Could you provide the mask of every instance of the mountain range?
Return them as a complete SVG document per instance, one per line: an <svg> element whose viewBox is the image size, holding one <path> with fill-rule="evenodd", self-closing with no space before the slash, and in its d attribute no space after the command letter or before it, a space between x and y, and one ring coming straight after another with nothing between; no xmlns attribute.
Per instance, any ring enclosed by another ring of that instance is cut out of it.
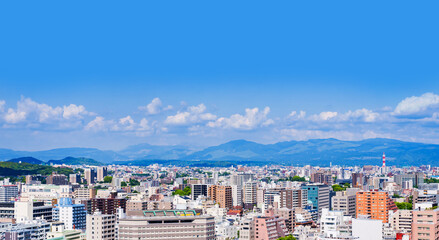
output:
<svg viewBox="0 0 439 240"><path fill-rule="evenodd" d="M72 159L66 159L63 163L69 164L76 158L93 159L101 163L135 164L142 165L157 163L182 165L212 165L217 166L237 164L262 165L268 164L303 165L307 164L325 166L332 164L349 166L356 165L380 165L383 152L387 155L387 165L407 166L412 165L438 165L439 155L439 145L431 144L408 142L390 139L377 138L358 141L345 141L334 139L315 139L304 141L289 141L272 144L264 144L243 140L236 140L203 149L195 149L183 146L158 146L147 144L141 144L130 146L120 151L101 150L93 148L62 148L43 151L16 151L8 149L0 149L0 160L4 161L12 158L25 157L32 157L49 163L53 159L61 159L72 155Z"/></svg>

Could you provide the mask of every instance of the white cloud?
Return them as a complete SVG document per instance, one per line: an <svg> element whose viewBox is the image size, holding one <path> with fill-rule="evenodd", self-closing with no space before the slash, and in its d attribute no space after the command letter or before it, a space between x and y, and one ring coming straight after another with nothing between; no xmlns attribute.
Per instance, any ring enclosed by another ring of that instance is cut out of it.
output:
<svg viewBox="0 0 439 240"><path fill-rule="evenodd" d="M288 118L295 120L296 120L304 119L306 116L306 112L304 111L300 111L298 114L296 111L292 111L288 116Z"/></svg>
<svg viewBox="0 0 439 240"><path fill-rule="evenodd" d="M341 119L346 121L351 120L358 120L366 122L373 122L377 120L379 116L379 114L368 109L362 108L363 109L358 109L354 111L349 111L344 114L341 115Z"/></svg>
<svg viewBox="0 0 439 240"><path fill-rule="evenodd" d="M165 123L171 125L185 125L193 123L199 123L205 121L209 121L214 120L218 117L216 115L209 113L205 113L206 109L206 107L204 104L200 104L196 106L191 106L187 108L187 111L181 112L177 112L177 114L170 116L166 117Z"/></svg>
<svg viewBox="0 0 439 240"><path fill-rule="evenodd" d="M67 128L78 125L77 120L92 114L86 110L84 106L80 105L71 104L67 106L59 107L53 107L46 104L36 102L29 98L22 97L17 103L17 108L9 108L3 116L4 121L8 124L16 124L23 123L29 126L38 126L38 124L52 124L53 127L61 128Z"/></svg>
<svg viewBox="0 0 439 240"><path fill-rule="evenodd" d="M435 94L431 93L426 93L420 96L416 96L408 97L401 101L396 107L393 113L395 115L401 116L415 114L419 114L424 112L427 110L439 107L439 96Z"/></svg>
<svg viewBox="0 0 439 240"><path fill-rule="evenodd" d="M122 129L130 131L130 130L134 130L136 126L135 122L134 121L131 117L132 116L126 116L126 117L119 119L119 124Z"/></svg>
<svg viewBox="0 0 439 240"><path fill-rule="evenodd" d="M215 121L209 122L206 126L213 127L228 128L246 130L250 130L255 128L259 126L265 126L273 124L275 122L271 119L267 119L267 115L268 115L270 111L270 107L266 107L261 111L257 108L250 109L250 108L245 109L245 115L236 114L232 115L228 118L223 117L219 118Z"/></svg>
<svg viewBox="0 0 439 240"><path fill-rule="evenodd" d="M85 127L85 130L98 131L107 131L113 128L114 126L114 121L110 120L105 120L105 118L100 116L97 116L94 120L90 121Z"/></svg>
<svg viewBox="0 0 439 240"><path fill-rule="evenodd" d="M163 107L162 100L161 102L160 98L154 98L148 105L139 107L139 110L146 111L147 114L151 115L155 115L163 111L166 111L171 109L174 108L170 105Z"/></svg>
<svg viewBox="0 0 439 240"><path fill-rule="evenodd" d="M337 116L339 114L336 112L332 112L328 111L326 112L322 112L316 117L314 118L317 120L321 120L325 121L333 118Z"/></svg>
<svg viewBox="0 0 439 240"><path fill-rule="evenodd" d="M63 118L67 119L76 118L83 118L84 114L85 115L91 114L87 111L86 111L84 106L83 105L79 105L71 104L68 106L64 106L63 109Z"/></svg>

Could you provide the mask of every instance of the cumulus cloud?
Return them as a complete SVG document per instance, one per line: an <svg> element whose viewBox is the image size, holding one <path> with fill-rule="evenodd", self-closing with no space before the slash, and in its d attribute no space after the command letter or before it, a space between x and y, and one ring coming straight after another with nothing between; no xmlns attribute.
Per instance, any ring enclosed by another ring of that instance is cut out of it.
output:
<svg viewBox="0 0 439 240"><path fill-rule="evenodd" d="M10 125L19 124L23 124L31 126L37 126L42 124L51 125L57 128L63 127L67 128L79 125L77 121L85 116L93 115L87 111L84 106L80 105L71 104L67 106L61 106L53 107L43 103L36 102L29 98L22 97L17 103L16 108L9 108L2 116L4 122Z"/></svg>
<svg viewBox="0 0 439 240"><path fill-rule="evenodd" d="M423 114L428 110L436 109L439 108L439 96L435 94L431 93L426 93L420 96L416 96L408 97L401 101L396 107L393 113L393 114L397 116L401 116L414 115Z"/></svg>
<svg viewBox="0 0 439 240"><path fill-rule="evenodd" d="M85 127L85 130L96 131L107 131L114 128L114 121L110 120L105 120L105 118L100 116L97 116L94 120L90 121Z"/></svg>
<svg viewBox="0 0 439 240"><path fill-rule="evenodd" d="M212 121L207 124L207 126L212 127L227 128L245 130L250 130L255 128L259 126L267 126L272 124L275 122L271 119L268 119L267 116L270 111L270 107L266 107L261 111L259 111L259 108L254 108L250 109L250 108L245 109L245 115L236 114L232 115L228 118L223 117L219 118L215 121Z"/></svg>
<svg viewBox="0 0 439 240"><path fill-rule="evenodd" d="M295 120L300 120L305 118L306 116L306 112L304 111L300 111L298 114L296 111L292 111L288 116L288 118Z"/></svg>
<svg viewBox="0 0 439 240"><path fill-rule="evenodd" d="M178 112L174 115L166 117L165 124L172 125L186 125L195 123L199 123L205 121L216 120L217 116L213 114L205 112L206 111L206 107L204 104L200 104L196 106L191 106L187 108L187 110L182 112Z"/></svg>
<svg viewBox="0 0 439 240"><path fill-rule="evenodd" d="M170 105L163 107L162 100L161 102L160 98L154 98L148 105L139 107L139 110L146 111L146 113L150 115L154 115L160 113L160 112L172 109L172 106Z"/></svg>

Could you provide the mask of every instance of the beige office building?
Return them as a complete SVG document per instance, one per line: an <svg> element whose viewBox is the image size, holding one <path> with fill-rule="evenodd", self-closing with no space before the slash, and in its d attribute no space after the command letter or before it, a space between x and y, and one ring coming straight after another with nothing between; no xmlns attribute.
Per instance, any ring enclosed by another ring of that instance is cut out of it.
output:
<svg viewBox="0 0 439 240"><path fill-rule="evenodd" d="M116 240L116 215L106 215L96 212L92 215L87 215L87 221L86 234L87 240Z"/></svg>
<svg viewBox="0 0 439 240"><path fill-rule="evenodd" d="M200 216L193 210L165 210L161 211L138 211L138 214L129 215L119 220L119 240L160 239L192 239L211 240L215 239L215 224L214 217L210 216Z"/></svg>

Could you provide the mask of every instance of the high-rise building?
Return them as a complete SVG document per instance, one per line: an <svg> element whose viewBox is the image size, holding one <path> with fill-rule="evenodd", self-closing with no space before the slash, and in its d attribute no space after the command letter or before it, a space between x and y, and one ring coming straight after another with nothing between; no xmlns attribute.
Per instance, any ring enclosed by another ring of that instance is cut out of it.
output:
<svg viewBox="0 0 439 240"><path fill-rule="evenodd" d="M244 184L243 195L243 202L245 205L252 206L257 204L257 182L256 182L249 181Z"/></svg>
<svg viewBox="0 0 439 240"><path fill-rule="evenodd" d="M308 202L312 203L313 210L314 209L318 210L319 216L321 215L321 209L324 208L329 208L330 206L330 188L328 185L322 184L309 184L302 186L302 189L307 191Z"/></svg>
<svg viewBox="0 0 439 240"><path fill-rule="evenodd" d="M412 210L398 210L394 212L392 211L389 212L389 222L391 225L392 229L398 232L406 232L410 233L412 229L412 227L413 215Z"/></svg>
<svg viewBox="0 0 439 240"><path fill-rule="evenodd" d="M97 181L99 182L104 181L104 177L107 176L107 167L97 167Z"/></svg>
<svg viewBox="0 0 439 240"><path fill-rule="evenodd" d="M362 189L364 184L364 178L363 173L352 173L352 187L357 188L358 188Z"/></svg>
<svg viewBox="0 0 439 240"><path fill-rule="evenodd" d="M341 211L346 215L353 217L357 216L356 215L356 193L360 190L357 188L348 188L347 191L342 191L336 192L336 195L332 197L331 201L332 209L332 210Z"/></svg>
<svg viewBox="0 0 439 240"><path fill-rule="evenodd" d="M311 175L311 182L316 183L320 183L328 185L332 185L333 184L333 180L332 175L330 172L316 172Z"/></svg>
<svg viewBox="0 0 439 240"><path fill-rule="evenodd" d="M307 204L308 198L308 194L307 190L303 189L282 189L280 192L280 207L283 208L293 209L294 208L303 208Z"/></svg>
<svg viewBox="0 0 439 240"><path fill-rule="evenodd" d="M205 184L193 184L191 189L192 193L192 200L194 200L198 199L199 196L203 196L207 197L208 195L208 189L209 185Z"/></svg>
<svg viewBox="0 0 439 240"><path fill-rule="evenodd" d="M412 235L412 240L439 240L439 209L435 209L436 210L413 211Z"/></svg>
<svg viewBox="0 0 439 240"><path fill-rule="evenodd" d="M91 199L96 197L97 190L93 188L89 188L81 187L80 188L76 188L73 194L76 199Z"/></svg>
<svg viewBox="0 0 439 240"><path fill-rule="evenodd" d="M96 212L100 212L103 214L116 214L119 207L126 211L126 205L127 199L125 198L112 197L110 198L94 198L90 200L91 202L91 208L87 209L89 214L91 214Z"/></svg>
<svg viewBox="0 0 439 240"><path fill-rule="evenodd" d="M424 173L422 172L415 172L417 173L403 174L399 174L394 176L394 180L398 185L402 186L404 182L409 181L411 181L412 182L414 186L419 186L419 185L424 183Z"/></svg>
<svg viewBox="0 0 439 240"><path fill-rule="evenodd" d="M77 184L81 183L81 175L79 174L73 173L75 174L70 174L69 177L69 182L72 184Z"/></svg>
<svg viewBox="0 0 439 240"><path fill-rule="evenodd" d="M2 185L4 186L0 186L0 202L8 202L14 200L18 195L18 186L14 185Z"/></svg>
<svg viewBox="0 0 439 240"><path fill-rule="evenodd" d="M86 212L84 204L73 204L72 199L70 198L61 198L58 203L53 209L53 221L62 221L65 225L65 229L69 230L76 229L86 229Z"/></svg>
<svg viewBox="0 0 439 240"><path fill-rule="evenodd" d="M289 232L286 226L285 221L283 218L279 218L278 216L266 216L264 217L256 217L254 221L255 221L255 226L254 230L255 230L254 236L255 234L255 239L274 240L283 237L288 236Z"/></svg>
<svg viewBox="0 0 439 240"><path fill-rule="evenodd" d="M141 211L140 216L129 216L119 219L119 239L129 240L150 239L152 240L157 239L192 239L211 240L215 239L215 224L214 217L210 216L197 215L194 210L168 210L164 211Z"/></svg>
<svg viewBox="0 0 439 240"><path fill-rule="evenodd" d="M361 191L356 193L356 213L357 219L361 215L366 215L371 217L371 219L384 221L382 222L387 224L389 217L389 211L395 211L398 209L392 199L388 196L388 192L380 191Z"/></svg>
<svg viewBox="0 0 439 240"><path fill-rule="evenodd" d="M232 191L232 187L228 186L223 186L213 185L208 188L208 194L210 198L218 204L220 208L229 208L229 209L233 207Z"/></svg>
<svg viewBox="0 0 439 240"><path fill-rule="evenodd" d="M295 224L296 224L295 217L295 211L294 209L282 208L273 209L274 214L277 215L285 220L285 223L289 233L293 233L294 232Z"/></svg>
<svg viewBox="0 0 439 240"><path fill-rule="evenodd" d="M92 184L96 182L96 170L93 168L88 168L84 170L85 180L86 178L87 184Z"/></svg>
<svg viewBox="0 0 439 240"><path fill-rule="evenodd" d="M86 234L87 240L116 240L116 215L111 215L101 214L100 212L96 212L92 215L87 215L87 221Z"/></svg>
<svg viewBox="0 0 439 240"><path fill-rule="evenodd" d="M64 175L53 173L46 178L46 182L47 184L60 185L68 185L69 183L66 176Z"/></svg>

